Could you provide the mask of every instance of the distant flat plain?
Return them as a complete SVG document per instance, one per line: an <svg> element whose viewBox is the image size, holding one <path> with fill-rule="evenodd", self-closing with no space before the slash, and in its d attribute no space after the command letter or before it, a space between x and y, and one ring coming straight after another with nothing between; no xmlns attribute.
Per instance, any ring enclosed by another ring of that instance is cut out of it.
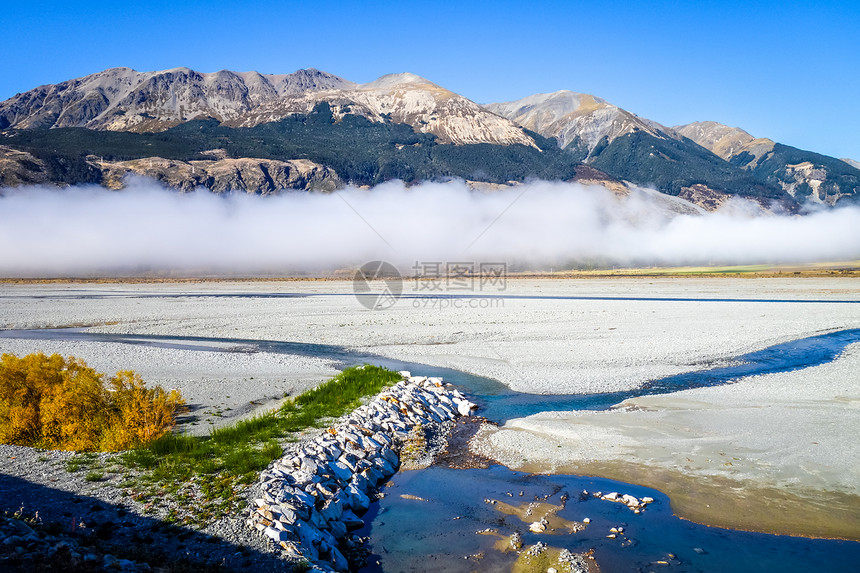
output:
<svg viewBox="0 0 860 573"><path fill-rule="evenodd" d="M841 329L860 328L860 279L849 277L748 278L661 277L515 280L501 287L457 291L458 298L425 298L420 283L404 282L404 296L389 310L368 311L354 298L351 281L217 281L0 284L0 329L79 328L100 333L209 338L177 347L78 340L0 339L0 352L42 351L75 354L103 372L134 368L149 382L179 388L198 412L195 433L258 408L270 407L287 393L295 394L331 376L337 364L323 352L315 355L272 353L239 341L271 340L342 347L415 363L446 367L493 378L520 392L543 394L608 392L634 389L649 380L731 363L734 357L781 343ZM835 361L812 368L745 379L730 385L632 399L612 411L544 413L515 420L480 435L473 446L514 468L598 475L655 487L668 493L678 514L709 524L776 532L860 539L860 456L854 440L860 433L860 345L852 344Z"/></svg>

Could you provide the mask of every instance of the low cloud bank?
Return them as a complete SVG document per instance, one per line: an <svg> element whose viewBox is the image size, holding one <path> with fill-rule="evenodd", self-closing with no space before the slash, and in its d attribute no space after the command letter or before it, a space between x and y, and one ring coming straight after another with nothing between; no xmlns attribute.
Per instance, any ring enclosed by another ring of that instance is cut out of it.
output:
<svg viewBox="0 0 860 573"><path fill-rule="evenodd" d="M0 190L0 276L72 276L180 272L230 275L312 273L359 265L380 258L410 270L416 262L497 261L518 267L543 268L589 263L626 265L645 264L671 265L806 262L860 259L860 207L823 210L804 216L759 215L751 205L740 200L717 214L679 215L667 210L664 199L640 190L621 200L601 187L586 187L576 184L539 182L496 192L472 192L461 182L427 183L407 188L399 182L386 183L371 190L347 189L331 194L289 192L272 198L243 195L218 196L205 190L181 195L141 178L119 193L92 186L62 189L32 187Z"/></svg>

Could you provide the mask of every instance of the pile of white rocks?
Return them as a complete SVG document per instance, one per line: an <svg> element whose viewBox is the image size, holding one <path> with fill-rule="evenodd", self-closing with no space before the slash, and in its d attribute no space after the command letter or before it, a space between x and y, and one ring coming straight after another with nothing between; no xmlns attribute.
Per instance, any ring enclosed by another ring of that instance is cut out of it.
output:
<svg viewBox="0 0 860 573"><path fill-rule="evenodd" d="M646 506L654 502L654 498L646 496L641 499L629 494L621 494L617 492L612 492L604 494L603 492L595 492L593 496L605 501L610 501L624 504L632 511L637 514L638 514L645 510ZM582 492L586 495L588 495L587 491Z"/></svg>
<svg viewBox="0 0 860 573"><path fill-rule="evenodd" d="M364 526L360 516L368 509L376 489L397 472L399 465L399 451L410 430L419 424L440 423L470 414L477 407L440 378L416 377L405 371L400 373L404 379L354 411L335 426L276 461L261 476L261 498L256 500L248 524L273 540L291 557L311 561L319 571L348 571L349 564L341 549L349 533Z"/></svg>

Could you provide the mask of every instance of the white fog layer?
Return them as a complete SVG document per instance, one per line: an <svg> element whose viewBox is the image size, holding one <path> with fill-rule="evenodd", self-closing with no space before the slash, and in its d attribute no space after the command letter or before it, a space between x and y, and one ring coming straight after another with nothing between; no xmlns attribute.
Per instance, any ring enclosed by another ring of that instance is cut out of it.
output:
<svg viewBox="0 0 860 573"><path fill-rule="evenodd" d="M860 258L860 207L823 210L802 216L763 214L754 204L738 199L716 213L689 215L672 214L652 193L637 191L621 199L603 188L564 183L537 182L491 193L472 191L463 182L429 183L408 187L396 181L368 190L349 188L331 194L291 192L272 197L241 195L219 196L206 191L184 194L166 190L149 180L138 179L120 193L91 186L61 189L31 187L0 190L0 276L30 276L183 271L232 274L309 272L337 269L381 258L409 269L417 261L499 261L547 267L578 263L687 265L833 261Z"/></svg>

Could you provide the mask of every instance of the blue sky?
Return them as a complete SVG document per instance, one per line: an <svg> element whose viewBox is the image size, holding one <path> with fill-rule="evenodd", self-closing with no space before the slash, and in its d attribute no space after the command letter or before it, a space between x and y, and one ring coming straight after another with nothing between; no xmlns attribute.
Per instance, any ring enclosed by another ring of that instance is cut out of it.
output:
<svg viewBox="0 0 860 573"><path fill-rule="evenodd" d="M633 112L667 125L709 119L744 128L754 135L830 155L860 159L860 3L856 0L825 2L683 2L679 1L627 2L446 2L184 2L46 2L34 0L5 5L0 22L0 100L45 83L54 83L121 65L145 71L185 66L204 72L225 69L281 74L312 66L358 82L366 82L386 73L411 71L478 102L505 101L536 93L564 89L592 93Z"/></svg>

